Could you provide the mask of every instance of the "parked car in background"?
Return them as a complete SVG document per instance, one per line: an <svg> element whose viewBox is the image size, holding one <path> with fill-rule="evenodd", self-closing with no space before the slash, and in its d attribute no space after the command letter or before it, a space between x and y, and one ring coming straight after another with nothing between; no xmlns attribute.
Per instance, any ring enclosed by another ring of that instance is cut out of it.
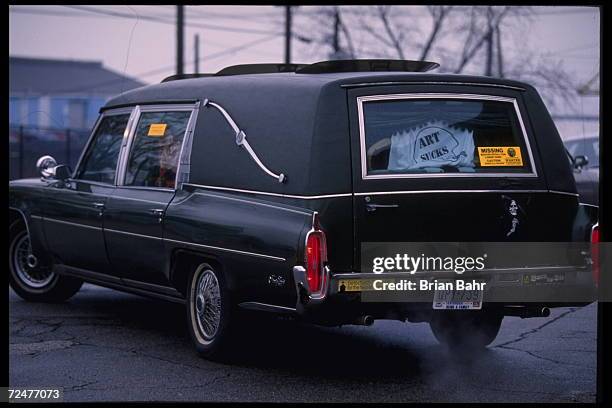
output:
<svg viewBox="0 0 612 408"><path fill-rule="evenodd" d="M376 318L429 323L437 339L451 348L484 348L494 340L505 316L547 317L550 307L586 304L592 300L561 303L559 294L594 293L596 275L591 273L589 253L577 251L563 260L529 264L523 255L514 265L496 265L478 270L478 277L487 281L487 292L476 288L467 300L457 291L431 290L423 302L364 302L361 297L369 282L382 277L363 261L362 244L391 242L472 243L588 242L598 236L596 207L581 205L563 144L539 93L529 84L497 78L426 73L438 64L421 61L355 60L288 65L278 64L229 67L213 75L174 76L159 84L125 92L106 103L74 172L47 156L38 161L41 177L11 181L9 187L9 282L17 294L29 301L61 301L75 294L83 281L184 304L189 330L197 352L212 358L223 355L242 309L286 315L316 324L335 325L352 324L371 325ZM519 293L518 301L486 302L494 291ZM420 279L433 281L445 271L419 271ZM389 276L395 279L413 278L412 271L397 271ZM540 295L537 304L523 301L527 293ZM452 270L445 278L459 279Z"/></svg>
<svg viewBox="0 0 612 408"><path fill-rule="evenodd" d="M589 204L599 206L599 135L592 135L566 139L564 143L569 153L578 192L580 196L580 201Z"/></svg>

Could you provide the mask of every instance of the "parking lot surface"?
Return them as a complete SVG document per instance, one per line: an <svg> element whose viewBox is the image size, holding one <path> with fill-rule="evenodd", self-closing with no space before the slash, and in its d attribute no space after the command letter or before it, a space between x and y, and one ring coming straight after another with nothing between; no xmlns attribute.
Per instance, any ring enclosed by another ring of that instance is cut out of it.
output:
<svg viewBox="0 0 612 408"><path fill-rule="evenodd" d="M372 327L351 326L325 328L281 320L255 320L240 338L240 343L230 364L215 363L199 358L193 349L188 335L182 306L122 293L85 284L75 297L63 304L37 304L24 302L9 289L10 330L9 379L11 387L62 387L65 401L294 401L410 402L414 401L467 402L594 402L596 379L596 306L553 309L550 318L521 319L517 317L506 317L499 335L491 347L478 355L453 355L438 344L426 323L410 324L392 321L376 321Z"/></svg>

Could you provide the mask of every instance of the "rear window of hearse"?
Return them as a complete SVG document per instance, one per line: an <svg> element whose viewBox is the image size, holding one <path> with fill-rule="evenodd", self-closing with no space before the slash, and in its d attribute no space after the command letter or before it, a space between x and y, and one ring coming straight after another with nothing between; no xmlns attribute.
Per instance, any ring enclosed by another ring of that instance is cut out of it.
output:
<svg viewBox="0 0 612 408"><path fill-rule="evenodd" d="M482 100L474 96L428 96L415 94L407 96L395 95L367 96L358 98L360 114L360 127L363 177L393 177L423 174L492 175L503 173L526 175L533 174L531 152L513 99L482 96Z"/></svg>

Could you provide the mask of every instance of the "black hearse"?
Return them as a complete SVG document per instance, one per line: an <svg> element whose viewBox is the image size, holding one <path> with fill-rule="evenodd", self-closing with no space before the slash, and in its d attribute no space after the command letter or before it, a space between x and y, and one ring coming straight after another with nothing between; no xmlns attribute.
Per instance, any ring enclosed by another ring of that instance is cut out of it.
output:
<svg viewBox="0 0 612 408"><path fill-rule="evenodd" d="M579 205L575 184L560 137L537 91L528 84L495 78L427 73L436 63L406 61L358 60L289 65L273 64L229 67L215 74L178 76L116 96L103 109L74 172L47 155L38 161L41 178L10 181L10 285L18 295L29 301L63 301L77 292L83 281L185 304L193 342L200 353L211 358L221 353L241 308L285 314L320 324L370 324L376 318L429 322L438 340L451 346L469 344L484 347L494 340L504 315L547 316L549 307L563 305L554 296L559 286L526 286L553 270L569 291L595 287L591 273L574 276L583 265L528 265L479 271L493 288L497 285L543 294L539 303L487 303L487 295L458 311L453 299L428 298L427 302L364 302L360 297L369 279L378 276L362 264L362 244L388 242L587 242L598 235L595 207ZM395 272L394 278L411 276L408 272Z"/></svg>

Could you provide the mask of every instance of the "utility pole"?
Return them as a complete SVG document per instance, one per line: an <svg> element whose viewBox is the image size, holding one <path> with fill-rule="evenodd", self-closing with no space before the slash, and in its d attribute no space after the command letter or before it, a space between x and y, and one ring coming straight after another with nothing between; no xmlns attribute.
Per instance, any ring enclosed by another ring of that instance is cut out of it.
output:
<svg viewBox="0 0 612 408"><path fill-rule="evenodd" d="M338 58L340 51L339 37L340 21L340 17L339 13L338 6L335 6L333 12L333 17L334 21L333 26L333 34L332 39L333 57L334 59Z"/></svg>
<svg viewBox="0 0 612 408"><path fill-rule="evenodd" d="M194 68L195 74L199 74L199 34L195 34L194 43L194 56L195 60L194 64L195 66Z"/></svg>
<svg viewBox="0 0 612 408"><path fill-rule="evenodd" d="M183 67L183 59L184 51L183 53L184 45L184 5L177 5L177 15L176 50L176 74L181 76L184 72Z"/></svg>
<svg viewBox="0 0 612 408"><path fill-rule="evenodd" d="M501 35L500 28L501 27L497 26L496 31L496 42L497 58L498 74L500 78L504 78L503 61L503 57L501 39Z"/></svg>
<svg viewBox="0 0 612 408"><path fill-rule="evenodd" d="M491 6L488 6L487 11L488 28L488 32L486 38L486 46L487 46L486 50L487 54L486 55L486 59L485 76L492 76L493 54L493 27L492 25L493 15Z"/></svg>
<svg viewBox="0 0 612 408"><path fill-rule="evenodd" d="M291 64L291 38L292 34L291 32L292 26L291 28L292 22L292 13L291 6L287 5L285 8L285 64Z"/></svg>

